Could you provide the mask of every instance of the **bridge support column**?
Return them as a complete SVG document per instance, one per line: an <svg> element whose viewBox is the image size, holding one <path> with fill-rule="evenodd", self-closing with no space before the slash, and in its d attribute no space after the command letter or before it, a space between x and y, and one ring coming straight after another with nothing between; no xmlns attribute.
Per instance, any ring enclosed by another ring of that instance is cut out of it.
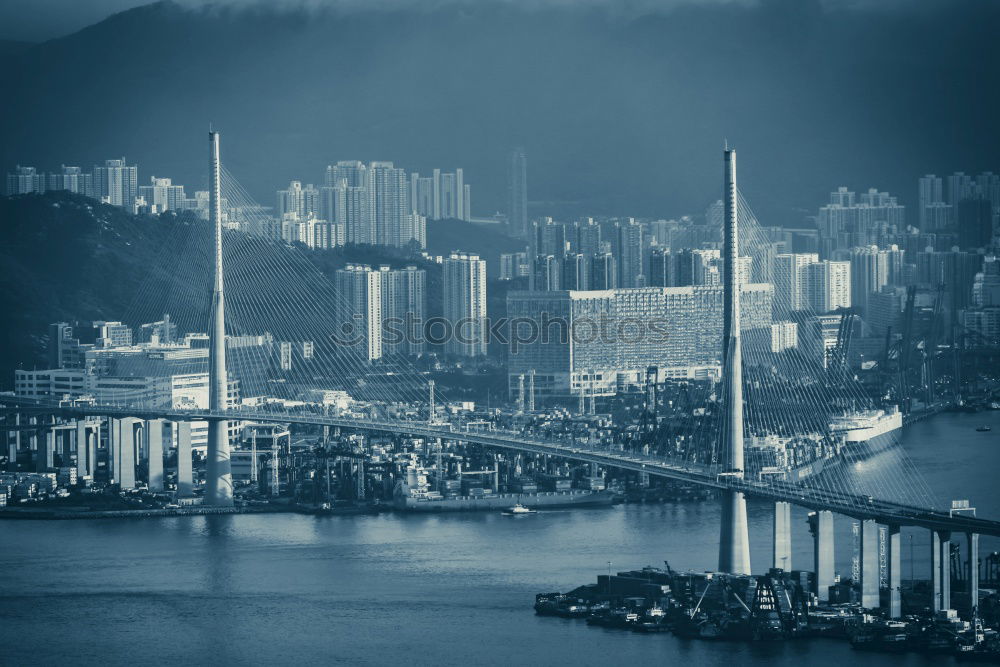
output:
<svg viewBox="0 0 1000 667"><path fill-rule="evenodd" d="M880 607L879 582L878 527L875 520L862 520L861 549L860 559L861 569L861 607L867 609L874 609Z"/></svg>
<svg viewBox="0 0 1000 667"><path fill-rule="evenodd" d="M110 481L113 483L120 483L121 475L121 465L120 452L122 445L122 420L114 418L108 418L108 456L110 467Z"/></svg>
<svg viewBox="0 0 1000 667"><path fill-rule="evenodd" d="M834 584L835 574L835 551L834 522L832 512L824 510L811 513L809 517L809 521L814 543L814 575L815 593L821 602L829 602L829 587Z"/></svg>
<svg viewBox="0 0 1000 667"><path fill-rule="evenodd" d="M134 489L136 484L136 454L137 446L141 441L142 436L141 421L134 418L120 419L120 445L118 454L119 470L120 476L117 481L122 489Z"/></svg>
<svg viewBox="0 0 1000 667"><path fill-rule="evenodd" d="M193 484L191 450L191 423L183 421L174 423L174 428L176 432L177 450L177 483L176 496L181 497L187 497L193 494Z"/></svg>
<svg viewBox="0 0 1000 667"><path fill-rule="evenodd" d="M773 528L773 567L787 571L791 569L792 564L791 555L791 503L778 500L775 504Z"/></svg>
<svg viewBox="0 0 1000 667"><path fill-rule="evenodd" d="M902 617L901 600L901 542L900 525L890 525L888 531L888 572L889 602L888 609L890 618L898 618Z"/></svg>
<svg viewBox="0 0 1000 667"><path fill-rule="evenodd" d="M939 531L938 534L940 546L939 551L939 563L940 597L940 609L951 609L951 536L950 532L944 531Z"/></svg>
<svg viewBox="0 0 1000 667"><path fill-rule="evenodd" d="M932 530L930 531L931 545L931 577L932 611L936 613L942 609L941 602L941 549L939 532Z"/></svg>
<svg viewBox="0 0 1000 667"><path fill-rule="evenodd" d="M978 609L979 587L979 534L973 533L967 533L968 547L969 569L969 592L970 596L969 611L969 619L972 620L976 614Z"/></svg>
<svg viewBox="0 0 1000 667"><path fill-rule="evenodd" d="M148 462L147 461L148 476L147 483L150 491L163 491L163 452L162 439L164 419L153 419L146 422L145 432L146 437Z"/></svg>
<svg viewBox="0 0 1000 667"><path fill-rule="evenodd" d="M89 434L86 421L83 419L78 419L75 425L76 457L76 464L78 480L81 484L84 477L89 474L87 454L88 450Z"/></svg>
<svg viewBox="0 0 1000 667"><path fill-rule="evenodd" d="M11 431L7 431L6 435L7 439L7 456L8 460L7 467L9 471L16 471L17 467L17 457L20 446L20 439L21 433L20 429L21 421L21 417L20 413L15 413L14 418L14 424L15 430Z"/></svg>
<svg viewBox="0 0 1000 667"><path fill-rule="evenodd" d="M40 445L36 452L36 471L40 472L44 472L54 467L54 456L57 432L55 428L48 428L45 432L39 444Z"/></svg>

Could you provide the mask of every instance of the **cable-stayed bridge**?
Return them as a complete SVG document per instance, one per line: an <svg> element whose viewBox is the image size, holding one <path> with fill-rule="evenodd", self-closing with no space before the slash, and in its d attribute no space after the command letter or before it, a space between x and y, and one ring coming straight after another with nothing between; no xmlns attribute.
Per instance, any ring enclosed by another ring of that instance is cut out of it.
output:
<svg viewBox="0 0 1000 667"><path fill-rule="evenodd" d="M899 615L900 527L915 526L933 530L937 567L934 571L935 606L950 606L947 588L951 533L965 533L973 550L981 534L1000 537L1000 522L944 511L908 458L862 485L839 466L801 482L750 472L761 469L758 452L743 449L750 437L773 437L796 447L828 448L830 415L839 410L877 408L851 377L847 365L828 355L823 363L795 350L778 356L767 346L740 337L754 318L754 302L740 302L747 281L778 286L754 291L768 295L766 316L784 318L808 309L791 287L796 266L761 261L773 248L736 187L735 151L726 150L720 318L717 355L722 381L685 386L690 402L704 406L666 425L664 438L635 447L622 442L602 443L569 434L545 435L539 431L477 428L459 421L442 424L433 411L392 409L393 405L424 406L429 394L426 374L405 361L380 374L365 346L338 344L331 334L338 312L351 311L352 304L301 250L269 239L259 231L271 222L221 163L218 133L210 133L210 239L179 229L176 248L165 248L162 262L153 265L127 321L148 321L148 314L168 312L190 332L210 327L202 348L165 345L160 353L137 357L121 377L144 377L144 365L160 364L167 353L190 354L192 375L208 370L208 403L197 405L181 392L138 391L123 381L121 390L107 389L98 400L47 400L0 396L0 403L9 411L25 414L209 423L206 504L232 505L228 422L272 422L323 426L455 441L592 463L719 489L724 502L719 571L750 574L746 497L775 501L774 564L780 568L790 556L790 505L813 509L817 587L822 597L833 580L833 513L862 521L862 605L878 606L878 524L888 526L890 613ZM334 415L300 399L305 389L343 389L371 408L368 415ZM375 193L366 193L374 222L385 212ZM223 210L240 211L240 221L224 221ZM756 276L756 266L773 265L773 274ZM291 363L291 343L301 346L301 358Z"/></svg>

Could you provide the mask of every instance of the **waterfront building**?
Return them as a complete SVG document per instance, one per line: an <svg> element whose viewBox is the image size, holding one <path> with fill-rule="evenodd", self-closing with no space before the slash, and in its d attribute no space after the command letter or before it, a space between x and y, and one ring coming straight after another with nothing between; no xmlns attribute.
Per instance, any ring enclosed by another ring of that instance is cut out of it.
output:
<svg viewBox="0 0 1000 667"><path fill-rule="evenodd" d="M486 308L486 262L477 255L464 253L456 251L443 261L443 309L444 317L451 325L453 330L445 345L445 352L462 357L478 357L485 356L487 351Z"/></svg>
<svg viewBox="0 0 1000 667"><path fill-rule="evenodd" d="M622 387L643 385L647 367L657 366L662 377L701 379L719 377L721 359L723 289L719 286L686 286L609 289L584 291L517 291L509 293L507 300L508 316L538 323L544 332L527 343L511 342L508 359L508 377L511 396L517 396L520 376L535 371L535 391L541 396L578 396L581 389L587 393L612 394ZM744 330L760 328L770 331L773 287L767 284L746 284L742 286L741 323Z"/></svg>

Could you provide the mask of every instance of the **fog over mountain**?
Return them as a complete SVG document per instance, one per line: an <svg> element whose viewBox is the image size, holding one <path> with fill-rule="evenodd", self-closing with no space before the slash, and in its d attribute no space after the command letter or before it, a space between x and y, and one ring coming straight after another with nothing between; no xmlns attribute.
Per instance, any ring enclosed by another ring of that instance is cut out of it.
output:
<svg viewBox="0 0 1000 667"><path fill-rule="evenodd" d="M505 160L512 145L524 145L529 155L529 192L533 214L603 214L671 216L700 211L719 193L723 139L739 147L743 189L766 223L798 224L837 185L886 189L913 203L917 176L926 172L995 169L1000 139L995 120L1000 87L995 44L1000 11L994 2L933 3L914 10L894 4L795 2L672 4L654 11L650 3L628 3L624 12L598 2L444 2L431 4L292 3L274 8L258 3L157 3L123 12L71 35L28 47L4 49L1 159L6 170L20 162L46 170L124 155L139 164L141 177L169 176L193 190L206 182L204 135L210 122L223 133L224 161L262 203L273 205L274 190L293 179L320 183L325 164L340 159L387 159L414 171L464 166L477 215L505 208Z"/></svg>

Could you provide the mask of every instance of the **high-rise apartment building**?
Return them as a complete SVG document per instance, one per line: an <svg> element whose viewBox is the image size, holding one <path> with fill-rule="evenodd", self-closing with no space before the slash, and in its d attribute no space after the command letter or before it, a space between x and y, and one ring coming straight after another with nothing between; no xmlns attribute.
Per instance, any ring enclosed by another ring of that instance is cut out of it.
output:
<svg viewBox="0 0 1000 667"><path fill-rule="evenodd" d="M808 265L818 262L820 257L815 253L784 253L775 255L773 269L775 304L778 314L789 311L806 310L809 306L809 298L806 283L805 269Z"/></svg>
<svg viewBox="0 0 1000 667"><path fill-rule="evenodd" d="M383 358L382 335L383 331L382 282L382 273L364 265L349 264L343 269L337 270L335 274L335 286L339 301L335 306L337 317L337 328L334 337L340 347L339 351L344 355L356 359L371 361Z"/></svg>
<svg viewBox="0 0 1000 667"><path fill-rule="evenodd" d="M905 230L905 207L897 203L897 198L873 188L859 196L845 187L841 187L832 193L828 204L820 208L817 220L821 257L830 258L836 250L879 243L888 234Z"/></svg>
<svg viewBox="0 0 1000 667"><path fill-rule="evenodd" d="M523 251L518 253L503 253L500 257L500 280L512 280L516 278L527 277L529 272L528 254Z"/></svg>
<svg viewBox="0 0 1000 667"><path fill-rule="evenodd" d="M368 191L370 212L374 236L372 242L377 245L400 247L405 245L409 240L403 241L402 230L405 216L409 213L408 179L404 170L395 167L393 162L371 162L368 171Z"/></svg>
<svg viewBox="0 0 1000 667"><path fill-rule="evenodd" d="M393 270L386 266L379 266L383 331L382 337L383 355L420 355L426 351L426 344L422 335L422 328L426 315L426 271L415 266L408 266L400 270Z"/></svg>
<svg viewBox="0 0 1000 667"><path fill-rule="evenodd" d="M527 238L529 230L527 206L527 157L523 148L515 148L510 155L508 169L508 223L511 235L520 238Z"/></svg>
<svg viewBox="0 0 1000 667"><path fill-rule="evenodd" d="M93 178L94 197L109 204L132 210L138 193L137 172L137 167L133 165L127 165L125 158L106 160L104 166L94 166Z"/></svg>
<svg viewBox="0 0 1000 667"><path fill-rule="evenodd" d="M851 263L846 261L836 261L824 260L816 263L806 264L804 272L807 303L811 310L816 313L824 313L851 306Z"/></svg>
<svg viewBox="0 0 1000 667"><path fill-rule="evenodd" d="M443 172L439 169L434 169L431 177L421 177L419 173L411 173L409 179L410 204L409 209L414 210L431 220L448 219L471 220L471 186L464 182L464 171L459 168L451 173Z"/></svg>
<svg viewBox="0 0 1000 667"><path fill-rule="evenodd" d="M45 181L43 175L38 173L34 167L26 167L18 165L14 173L7 173L7 187L6 191L9 196L32 193L41 193L45 191Z"/></svg>
<svg viewBox="0 0 1000 667"><path fill-rule="evenodd" d="M443 305L444 317L452 325L452 331L445 345L445 352L462 357L474 357L485 356L487 352L486 262L477 255L458 252L453 252L443 263Z"/></svg>
<svg viewBox="0 0 1000 667"><path fill-rule="evenodd" d="M287 189L277 191L277 213L279 218L283 218L287 215L292 214L299 220L304 220L318 216L320 207L320 193L311 183L303 187L301 181L292 181Z"/></svg>
<svg viewBox="0 0 1000 667"><path fill-rule="evenodd" d="M619 277L618 284L622 287L646 287L646 268L644 264L645 254L644 227L630 218L619 223L618 228L619 244Z"/></svg>
<svg viewBox="0 0 1000 667"><path fill-rule="evenodd" d="M170 178L161 178L151 177L149 185L139 186L138 191L138 196L143 198L148 206L158 213L168 210L176 210L180 208L186 198L184 187L180 185L173 185Z"/></svg>
<svg viewBox="0 0 1000 667"><path fill-rule="evenodd" d="M84 173L80 167L62 165L59 173L49 173L47 181L47 190L52 190L54 191L63 190L87 196L93 196L93 173Z"/></svg>

